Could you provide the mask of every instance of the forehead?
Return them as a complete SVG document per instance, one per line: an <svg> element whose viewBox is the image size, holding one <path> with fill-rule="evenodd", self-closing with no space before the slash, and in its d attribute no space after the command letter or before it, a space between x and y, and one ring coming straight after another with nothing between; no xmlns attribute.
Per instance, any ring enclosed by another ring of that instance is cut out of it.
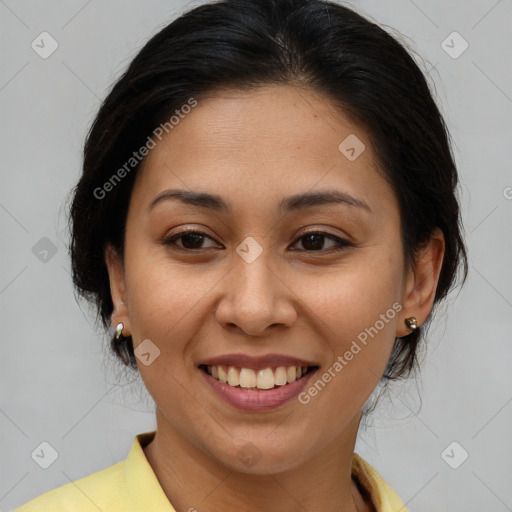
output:
<svg viewBox="0 0 512 512"><path fill-rule="evenodd" d="M218 158L224 156L230 159L268 161L272 160L282 167L291 157L293 161L314 160L317 166L332 163L333 157L339 157L338 144L348 136L357 132L361 138L366 138L361 129L357 127L340 111L334 108L331 102L309 89L301 89L289 86L267 86L248 91L222 89L198 99L198 105L175 126L159 147L160 151L152 152L149 160L162 153L171 151L174 157L187 158L191 156L182 151L178 153L179 146L186 145L187 149L195 148L194 159L207 161L212 155Z"/></svg>
<svg viewBox="0 0 512 512"><path fill-rule="evenodd" d="M248 91L226 89L213 92L198 100L197 105L176 124L149 153L139 173L134 191L140 203L148 204L156 194L167 188L183 188L206 191L227 197L229 202L245 201L250 197L260 210L268 200L278 201L284 196L321 188L340 186L348 193L365 197L367 202L390 193L388 183L381 177L367 132L355 124L326 98L309 89L286 86L267 86Z"/></svg>

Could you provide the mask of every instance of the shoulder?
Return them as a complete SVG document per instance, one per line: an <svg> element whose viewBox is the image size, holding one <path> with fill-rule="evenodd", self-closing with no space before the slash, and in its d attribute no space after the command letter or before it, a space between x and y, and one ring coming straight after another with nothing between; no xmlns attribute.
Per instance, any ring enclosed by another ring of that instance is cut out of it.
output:
<svg viewBox="0 0 512 512"><path fill-rule="evenodd" d="M98 512L98 510L120 510L129 511L129 503L124 503L124 496L122 490L124 483L124 462L118 462L117 464L42 494L14 511L15 512Z"/></svg>
<svg viewBox="0 0 512 512"><path fill-rule="evenodd" d="M100 511L117 512L134 512L147 509L174 512L145 456L143 448L155 435L155 431L137 434L126 459L104 469L69 483L43 494L15 510L14 512L96 512Z"/></svg>
<svg viewBox="0 0 512 512"><path fill-rule="evenodd" d="M407 512L405 505L398 495L385 481L375 468L374 468L360 456L354 453L352 463L352 474L360 483L369 495L372 503L378 512Z"/></svg>

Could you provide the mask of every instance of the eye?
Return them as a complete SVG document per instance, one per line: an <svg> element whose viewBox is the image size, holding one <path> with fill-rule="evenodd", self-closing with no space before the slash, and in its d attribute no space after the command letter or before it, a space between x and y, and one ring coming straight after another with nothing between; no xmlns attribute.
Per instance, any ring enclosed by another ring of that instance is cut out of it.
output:
<svg viewBox="0 0 512 512"><path fill-rule="evenodd" d="M320 231L311 231L300 236L297 242L301 242L303 249L297 249L309 252L326 250L324 246L325 242L327 241L333 244L326 249L340 250L344 249L346 247L353 247L353 244L344 239L328 233Z"/></svg>
<svg viewBox="0 0 512 512"><path fill-rule="evenodd" d="M353 247L353 244L344 239L329 233L320 231L311 231L300 236L296 243L302 245L302 248L294 249L309 252L334 251L343 249L346 247ZM182 231L162 240L163 245L170 245L185 250L197 250L206 249L219 246L214 239L200 231L191 229ZM204 242L209 240L214 244L206 247ZM326 242L332 245L325 247ZM181 239L181 243L176 242Z"/></svg>
<svg viewBox="0 0 512 512"><path fill-rule="evenodd" d="M218 247L218 244L215 244L208 247L204 247L203 244L206 239L216 242L210 237L202 232L190 229L182 231L167 238L161 242L165 245L173 245L179 248L189 250L195 250L208 248L213 247ZM181 245L176 243L176 241L181 239Z"/></svg>

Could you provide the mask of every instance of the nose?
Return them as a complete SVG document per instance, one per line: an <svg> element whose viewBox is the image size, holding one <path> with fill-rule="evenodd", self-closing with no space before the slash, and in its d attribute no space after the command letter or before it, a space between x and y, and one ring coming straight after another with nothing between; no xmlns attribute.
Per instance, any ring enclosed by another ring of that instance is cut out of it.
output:
<svg viewBox="0 0 512 512"><path fill-rule="evenodd" d="M216 318L220 325L228 329L239 329L250 336L265 336L268 329L279 327L291 327L297 319L297 312L294 302L294 295L278 265L272 265L271 257L264 256L265 250L257 259L249 263L235 253L232 271L228 273L223 281L222 297L215 312Z"/></svg>

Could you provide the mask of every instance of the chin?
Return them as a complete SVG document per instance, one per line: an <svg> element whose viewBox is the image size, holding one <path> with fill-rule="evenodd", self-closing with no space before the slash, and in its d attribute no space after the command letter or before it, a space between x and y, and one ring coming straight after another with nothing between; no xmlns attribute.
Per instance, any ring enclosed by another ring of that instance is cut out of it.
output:
<svg viewBox="0 0 512 512"><path fill-rule="evenodd" d="M287 440L281 439L269 440L267 431L261 436L247 436L241 437L236 440L229 439L230 444L220 454L218 445L211 450L210 454L219 462L231 470L236 472L254 475L264 475L282 473L296 468L306 463L308 451L303 442L291 442L289 437L285 436Z"/></svg>

